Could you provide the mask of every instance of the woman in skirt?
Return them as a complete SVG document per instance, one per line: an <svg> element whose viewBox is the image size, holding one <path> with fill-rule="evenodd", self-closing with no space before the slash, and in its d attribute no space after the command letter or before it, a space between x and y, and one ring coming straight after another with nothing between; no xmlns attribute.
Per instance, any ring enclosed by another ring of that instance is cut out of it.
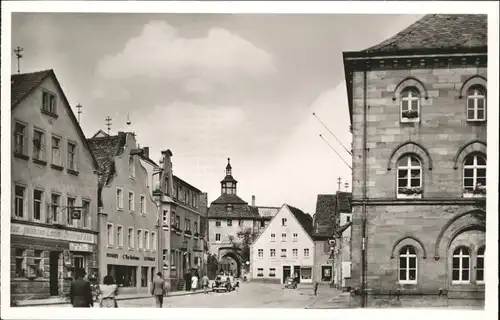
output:
<svg viewBox="0 0 500 320"><path fill-rule="evenodd" d="M113 276L107 275L104 278L103 282L104 284L100 286L101 299L100 300L100 307L103 308L116 308L117 306L116 298L118 287L114 282Z"/></svg>

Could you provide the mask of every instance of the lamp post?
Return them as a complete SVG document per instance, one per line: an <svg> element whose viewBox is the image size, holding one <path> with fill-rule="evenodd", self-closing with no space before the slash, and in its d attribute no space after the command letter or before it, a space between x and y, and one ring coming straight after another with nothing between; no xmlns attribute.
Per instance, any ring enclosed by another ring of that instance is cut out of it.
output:
<svg viewBox="0 0 500 320"><path fill-rule="evenodd" d="M161 190L156 190L154 191L153 192L153 198L157 207L157 222L156 227L158 231L157 232L158 236L157 237L157 245L158 251L157 249L158 254L157 261L157 272L161 272L163 269L163 219L161 213L161 207L162 194Z"/></svg>

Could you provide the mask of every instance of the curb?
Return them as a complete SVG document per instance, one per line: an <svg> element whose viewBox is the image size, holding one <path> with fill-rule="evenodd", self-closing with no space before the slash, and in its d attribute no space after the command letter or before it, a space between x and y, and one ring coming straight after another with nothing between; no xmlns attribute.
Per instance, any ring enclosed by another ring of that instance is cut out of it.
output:
<svg viewBox="0 0 500 320"><path fill-rule="evenodd" d="M43 303L28 303L24 304L24 303L17 306L18 307L42 307L50 305L69 305L70 303L66 301L55 301L57 302ZM119 296L115 299L118 301L133 300L149 298L153 298L152 297L151 295L145 296L140 295L142 296L124 297L119 297ZM165 296L166 299L173 297L189 295L192 295L204 293L202 290L201 291L191 292L184 292L179 294L169 295Z"/></svg>

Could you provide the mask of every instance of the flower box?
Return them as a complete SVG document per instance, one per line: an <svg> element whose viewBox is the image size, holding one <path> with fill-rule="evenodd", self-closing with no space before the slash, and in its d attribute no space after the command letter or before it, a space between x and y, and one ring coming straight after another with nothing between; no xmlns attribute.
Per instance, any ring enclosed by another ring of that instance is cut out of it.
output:
<svg viewBox="0 0 500 320"><path fill-rule="evenodd" d="M463 193L463 197L466 198L470 198L485 197L486 195L486 186L483 186L479 184L474 188L473 189L467 188L469 189L464 189Z"/></svg>
<svg viewBox="0 0 500 320"><path fill-rule="evenodd" d="M398 188L398 192L397 197L399 198L406 199L410 199L421 198L422 196L422 189L418 187L413 187L415 188Z"/></svg>
<svg viewBox="0 0 500 320"><path fill-rule="evenodd" d="M418 111L414 110L405 110L407 111L403 111L401 115L401 122L418 122L419 120L419 115Z"/></svg>

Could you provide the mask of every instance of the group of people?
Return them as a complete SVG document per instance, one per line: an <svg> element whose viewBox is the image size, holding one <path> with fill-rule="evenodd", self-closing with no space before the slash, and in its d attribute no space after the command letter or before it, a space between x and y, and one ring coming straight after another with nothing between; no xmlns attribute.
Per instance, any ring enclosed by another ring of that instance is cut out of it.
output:
<svg viewBox="0 0 500 320"><path fill-rule="evenodd" d="M85 279L85 270L77 270L75 276L75 280L71 283L69 296L72 307L94 307L94 294L91 283ZM117 308L118 306L116 299L118 292L118 286L111 275L106 275L103 280L103 284L98 286L98 292L94 292L99 296L99 304L101 308ZM168 295L169 288L168 284L163 278L161 272L158 272L152 282L150 294L155 297L156 307L162 308L163 304L164 296ZM205 294L208 294L209 280L206 274L201 278L201 284ZM195 292L198 287L198 277L195 273L191 279L191 290Z"/></svg>

